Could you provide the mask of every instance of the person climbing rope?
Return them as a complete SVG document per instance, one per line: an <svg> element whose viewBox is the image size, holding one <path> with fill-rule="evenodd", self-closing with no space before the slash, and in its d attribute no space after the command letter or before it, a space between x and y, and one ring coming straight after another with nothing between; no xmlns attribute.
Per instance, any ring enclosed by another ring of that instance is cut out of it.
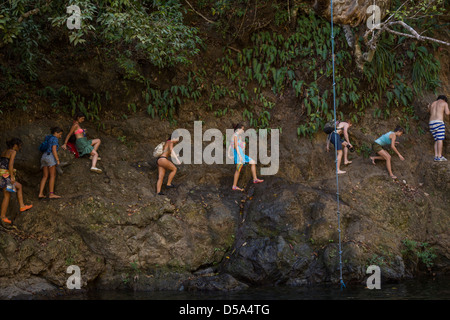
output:
<svg viewBox="0 0 450 320"><path fill-rule="evenodd" d="M166 188L176 188L172 181L177 171L176 167L169 157L173 156L176 160L177 164L182 164L178 157L173 150L175 144L179 142L179 134L170 134L165 144L161 143L157 148L162 148L162 152L157 152L157 158L156 162L158 169L158 179L156 187L156 193L159 195L165 195L161 190L166 170L170 171L167 182Z"/></svg>
<svg viewBox="0 0 450 320"><path fill-rule="evenodd" d="M243 191L243 189L238 187L237 185L241 169L244 165L249 164L251 165L251 170L253 178L253 183L260 183L265 180L258 179L256 172L256 162L244 153L245 149L245 142L242 136L244 132L244 125L240 124L236 124L234 127L234 133L231 138L231 142L227 154L230 159L232 159L230 152L233 150L234 160L235 165L236 163L236 169L233 182L232 190L236 190Z"/></svg>
<svg viewBox="0 0 450 320"><path fill-rule="evenodd" d="M43 148L46 150L40 150L44 152L43 153L41 159L41 168L43 171L43 176L40 184L40 188L38 198L43 199L47 197L43 193L48 178L50 175L49 184L49 199L57 199L62 197L54 193L54 188L56 176L56 166L60 164L60 161L58 155L58 150L59 146L58 139L60 139L63 133L62 129L58 127L54 127L50 129L51 134L45 137L45 141L43 143Z"/></svg>
<svg viewBox="0 0 450 320"><path fill-rule="evenodd" d="M428 105L428 112L430 113L429 126L430 131L435 141L434 146L434 161L447 161L447 159L442 156L443 146L443 142L445 139L445 129L444 114L448 116L450 115L450 112L448 104L448 98L444 95L440 95L433 103Z"/></svg>
<svg viewBox="0 0 450 320"><path fill-rule="evenodd" d="M80 157L90 153L90 160L92 160L91 171L97 173L102 173L102 170L96 167L97 161L101 159L98 154L98 149L101 143L101 140L97 138L97 139L88 140L86 137L86 130L81 128L80 124L85 121L86 116L82 113L77 113L74 120L71 128L66 138L64 143L61 147L65 150L67 149L67 144L72 134L75 134L76 138L76 147Z"/></svg>
<svg viewBox="0 0 450 320"><path fill-rule="evenodd" d="M350 121L346 122L342 121L336 121L336 131L333 130L329 135L327 139L326 149L328 153L330 149L329 146L330 142L333 144L337 151L337 162L338 174L343 174L347 172L342 170L341 171L340 167L342 160L342 156L344 156L344 164L347 165L353 162L348 160L348 152L349 148L353 148L353 147L349 140L349 135L348 131L352 124ZM341 137L343 134L344 138Z"/></svg>
<svg viewBox="0 0 450 320"><path fill-rule="evenodd" d="M2 222L10 224L13 222L6 218L6 214L9 204L11 192L12 193L16 192L20 207L20 212L26 211L32 208L32 205L25 205L23 199L22 185L15 179L16 171L14 168L14 164L15 158L17 154L21 149L23 144L19 138L14 138L6 142L7 148L1 155L0 160L0 188L3 189L3 195L4 195L2 203L1 208L0 218Z"/></svg>
<svg viewBox="0 0 450 320"><path fill-rule="evenodd" d="M389 174L392 179L398 179L392 172L391 163L391 156L382 146L390 145L392 150L398 155L401 161L405 160L404 158L397 149L395 145L399 143L396 139L401 136L404 132L404 128L397 126L394 131L390 131L386 133L374 141L372 145L372 150L379 156L371 156L372 163L375 165L375 160L385 160L387 169Z"/></svg>

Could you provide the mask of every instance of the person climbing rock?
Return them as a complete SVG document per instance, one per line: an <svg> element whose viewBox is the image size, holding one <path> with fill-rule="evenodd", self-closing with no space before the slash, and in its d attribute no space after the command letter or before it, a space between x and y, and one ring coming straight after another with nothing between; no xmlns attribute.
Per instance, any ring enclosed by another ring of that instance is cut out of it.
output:
<svg viewBox="0 0 450 320"><path fill-rule="evenodd" d="M3 189L3 199L1 207L1 212L0 217L2 222L6 223L11 224L11 220L6 218L6 213L9 205L10 197L11 193L17 193L17 198L19 202L20 208L20 212L26 211L32 208L32 205L25 205L23 199L22 185L15 179L16 170L14 168L14 163L16 156L17 152L21 150L23 143L19 138L14 138L6 142L7 148L1 155L0 160L0 188Z"/></svg>
<svg viewBox="0 0 450 320"><path fill-rule="evenodd" d="M74 120L71 128L66 138L64 143L61 147L65 150L67 149L67 144L71 135L75 133L76 139L76 147L80 157L90 153L90 160L92 160L91 171L97 173L102 173L102 170L96 167L98 160L101 160L98 153L98 149L101 143L101 140L97 138L97 139L88 140L86 137L86 130L81 128L80 124L85 121L86 116L82 113L77 113Z"/></svg>
<svg viewBox="0 0 450 320"><path fill-rule="evenodd" d="M342 156L344 156L344 164L347 165L353 162L348 160L348 152L349 148L353 148L353 147L349 140L349 136L348 129L352 126L351 122L346 122L340 121L336 123L336 131L331 132L327 139L326 151L329 152L329 145L331 141L337 151L337 160L338 174L343 174L347 172L340 169L342 160ZM344 138L341 138L343 134Z"/></svg>
<svg viewBox="0 0 450 320"><path fill-rule="evenodd" d="M51 134L45 137L45 140L43 144L44 150L41 159L41 168L43 171L43 175L42 179L40 183L40 188L38 198L41 199L47 198L44 194L44 190L48 177L49 179L49 199L57 199L62 197L54 193L54 188L56 176L56 166L60 165L60 162L58 154L59 144L57 140L61 138L63 131L60 127L54 127L50 129Z"/></svg>
<svg viewBox="0 0 450 320"><path fill-rule="evenodd" d="M434 103L428 105L428 112L430 113L429 126L430 131L435 141L434 146L434 161L448 161L445 157L442 156L443 146L443 142L445 139L445 129L444 114L449 117L450 113L447 96L443 95L439 95Z"/></svg>
<svg viewBox="0 0 450 320"><path fill-rule="evenodd" d="M390 131L386 133L374 141L372 145L372 150L379 156L371 156L370 159L375 166L375 160L385 160L387 169L389 174L391 178L396 179L398 178L392 173L391 162L391 156L382 146L390 145L392 150L398 155L401 161L405 160L404 158L397 149L395 145L399 143L396 139L401 136L404 132L404 128L397 126L394 131Z"/></svg>
<svg viewBox="0 0 450 320"><path fill-rule="evenodd" d="M244 125L240 124L236 124L234 127L234 133L231 138L231 142L227 154L230 159L232 159L231 154L231 150L233 150L234 162L236 165L236 169L233 182L232 190L236 190L243 191L243 189L238 187L237 185L241 169L244 165L249 164L251 165L251 170L253 179L253 183L260 183L265 180L258 179L256 172L256 161L252 159L244 153L246 144L244 138L241 136L244 132Z"/></svg>
<svg viewBox="0 0 450 320"><path fill-rule="evenodd" d="M156 193L159 195L165 195L161 190L166 170L170 171L167 182L166 188L176 188L172 181L177 171L176 167L169 157L175 157L177 164L182 164L178 157L173 150L174 145L179 142L179 135L173 134L168 136L168 138L162 147L162 152L158 156L156 162L158 169L158 178L156 188Z"/></svg>

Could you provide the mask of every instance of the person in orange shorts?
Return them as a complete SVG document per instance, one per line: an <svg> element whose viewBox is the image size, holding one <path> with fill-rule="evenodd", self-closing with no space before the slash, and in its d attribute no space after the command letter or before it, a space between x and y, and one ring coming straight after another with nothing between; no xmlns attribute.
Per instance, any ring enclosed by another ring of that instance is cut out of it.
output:
<svg viewBox="0 0 450 320"><path fill-rule="evenodd" d="M11 193L17 193L17 198L19 202L21 212L27 211L32 208L32 205L25 205L23 199L22 186L19 182L15 180L15 176L14 161L17 153L21 148L23 143L19 138L14 138L6 142L8 149L3 152L0 157L0 188L3 189L3 195L4 195L1 207L1 213L0 217L2 222L5 223L11 224L10 220L6 218L6 213L9 205L10 197Z"/></svg>

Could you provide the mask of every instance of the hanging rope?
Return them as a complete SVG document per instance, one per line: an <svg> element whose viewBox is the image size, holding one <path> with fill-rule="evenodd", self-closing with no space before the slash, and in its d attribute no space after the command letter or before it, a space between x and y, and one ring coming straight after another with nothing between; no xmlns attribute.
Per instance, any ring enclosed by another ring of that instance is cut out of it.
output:
<svg viewBox="0 0 450 320"><path fill-rule="evenodd" d="M341 238L340 215L339 185L338 169L337 156L337 148L335 148L335 154L336 176L336 180L337 194L336 192L337 200L337 211L338 225L339 247L339 260L340 280L341 290L345 288L345 284L343 280L342 263L342 253ZM334 42L334 36L333 13L333 0L330 0L331 6L331 33L332 55L333 82L333 99L334 121L334 128L335 132L337 131L336 124L336 97L335 84L336 86L335 79L335 65Z"/></svg>

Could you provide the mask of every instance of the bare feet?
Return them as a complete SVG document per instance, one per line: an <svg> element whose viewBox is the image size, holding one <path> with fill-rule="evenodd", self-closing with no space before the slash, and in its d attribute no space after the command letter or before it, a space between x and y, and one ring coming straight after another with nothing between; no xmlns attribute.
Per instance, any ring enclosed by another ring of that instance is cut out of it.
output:
<svg viewBox="0 0 450 320"><path fill-rule="evenodd" d="M371 160L373 165L375 165L375 161L374 157L370 157Z"/></svg>
<svg viewBox="0 0 450 320"><path fill-rule="evenodd" d="M345 161L344 164L347 165L352 163L352 161Z"/></svg>
<svg viewBox="0 0 450 320"><path fill-rule="evenodd" d="M49 196L50 199L58 199L62 197L57 195L56 195L53 193L52 192Z"/></svg>
<svg viewBox="0 0 450 320"><path fill-rule="evenodd" d="M397 179L397 177L396 176L392 174L392 175L389 176L393 179Z"/></svg>
<svg viewBox="0 0 450 320"><path fill-rule="evenodd" d="M338 174L345 174L346 172L347 171L338 170Z"/></svg>

